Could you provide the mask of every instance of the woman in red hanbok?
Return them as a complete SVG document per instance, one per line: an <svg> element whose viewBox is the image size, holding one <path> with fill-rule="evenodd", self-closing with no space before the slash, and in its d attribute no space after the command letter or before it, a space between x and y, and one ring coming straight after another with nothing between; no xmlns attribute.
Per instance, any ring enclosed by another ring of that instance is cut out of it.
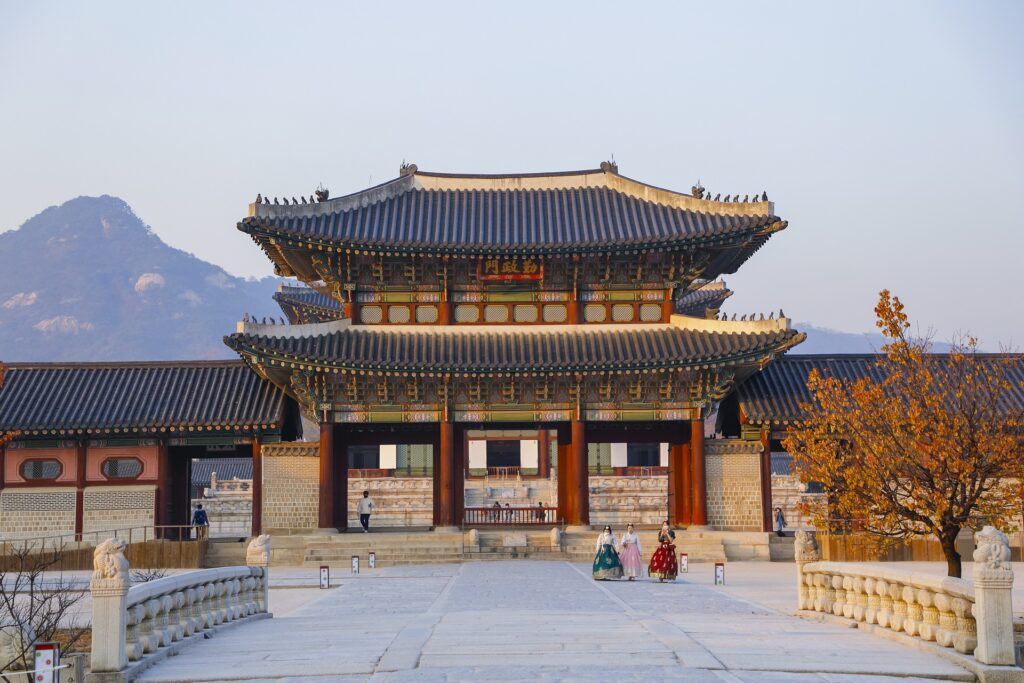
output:
<svg viewBox="0 0 1024 683"><path fill-rule="evenodd" d="M650 561L648 571L651 578L657 578L662 582L666 580L675 580L678 573L678 567L674 542L675 537L666 520L663 524L658 536L659 546L654 553Z"/></svg>

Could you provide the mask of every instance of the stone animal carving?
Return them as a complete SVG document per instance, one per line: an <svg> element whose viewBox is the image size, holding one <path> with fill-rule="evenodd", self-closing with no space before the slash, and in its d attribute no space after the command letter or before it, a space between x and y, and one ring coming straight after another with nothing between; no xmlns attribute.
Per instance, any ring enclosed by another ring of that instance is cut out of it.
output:
<svg viewBox="0 0 1024 683"><path fill-rule="evenodd" d="M813 532L805 530L799 530L796 532L794 548L796 562L800 563L809 562L817 562L820 558L819 548Z"/></svg>
<svg viewBox="0 0 1024 683"><path fill-rule="evenodd" d="M991 526L985 526L982 531L977 534L975 538L977 546L973 553L973 558L978 567L990 570L1010 570L1011 554L1008 537L1002 532Z"/></svg>
<svg viewBox="0 0 1024 683"><path fill-rule="evenodd" d="M126 547L125 541L115 538L111 538L99 544L94 551L94 570L92 578L98 580L122 579L127 581L128 575L128 561L123 554Z"/></svg>
<svg viewBox="0 0 1024 683"><path fill-rule="evenodd" d="M266 534L261 534L255 538L249 543L246 554L246 564L253 566L265 566L269 565L270 557L270 546L271 536Z"/></svg>

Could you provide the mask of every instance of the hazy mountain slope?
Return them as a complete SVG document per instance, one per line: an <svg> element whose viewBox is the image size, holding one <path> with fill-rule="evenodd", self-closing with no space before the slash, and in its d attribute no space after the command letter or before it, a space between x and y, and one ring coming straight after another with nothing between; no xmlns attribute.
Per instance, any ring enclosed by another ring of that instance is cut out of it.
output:
<svg viewBox="0 0 1024 683"><path fill-rule="evenodd" d="M46 210L25 222L20 228L0 235L0 359L7 361L55 360L122 360L227 358L233 355L222 343L222 335L234 332L234 324L246 311L258 315L281 315L271 298L277 282L273 277L255 281L230 276L221 269L164 243L118 197L80 197Z"/></svg>
<svg viewBox="0 0 1024 683"><path fill-rule="evenodd" d="M805 322L796 322L793 327L807 334L807 339L789 352L795 354L804 354L877 353L886 342L883 336L877 333L848 333L817 327ZM934 341L932 350L936 352L947 352L951 349L948 343Z"/></svg>

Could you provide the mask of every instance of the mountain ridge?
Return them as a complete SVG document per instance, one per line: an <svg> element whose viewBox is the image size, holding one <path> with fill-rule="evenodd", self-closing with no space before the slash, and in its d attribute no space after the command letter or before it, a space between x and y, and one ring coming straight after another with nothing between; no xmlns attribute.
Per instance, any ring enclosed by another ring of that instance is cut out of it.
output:
<svg viewBox="0 0 1024 683"><path fill-rule="evenodd" d="M236 277L186 251L169 246L119 197L104 195L96 197L81 196L47 208L25 221L20 227L0 234L0 254L9 255L0 271L0 359L11 362L77 361L86 362L230 359L237 356L221 342L246 312L258 318L282 315L271 296L282 279L270 276L256 280ZM799 322L794 327L807 333L808 339L789 353L873 353L885 343L880 335L838 332Z"/></svg>

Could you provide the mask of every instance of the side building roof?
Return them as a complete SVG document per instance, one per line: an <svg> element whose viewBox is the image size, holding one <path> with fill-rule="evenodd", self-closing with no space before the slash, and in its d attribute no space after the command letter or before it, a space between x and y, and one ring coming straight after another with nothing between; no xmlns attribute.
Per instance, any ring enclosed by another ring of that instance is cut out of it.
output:
<svg viewBox="0 0 1024 683"><path fill-rule="evenodd" d="M807 379L812 369L816 369L822 374L854 381L866 377L881 381L886 377L877 363L882 356L876 354L796 355L780 357L737 389L738 404L746 422L751 424L784 425L799 421L805 416L800 404L810 403L813 397L807 386ZM1024 408L1024 355L1013 354L1017 362L1010 377L1017 383L1017 390L1010 392L1009 398L1017 408ZM985 354L989 358L1006 357L1001 354Z"/></svg>
<svg viewBox="0 0 1024 683"><path fill-rule="evenodd" d="M0 389L0 434L16 432L20 438L51 436L187 436L199 433L225 435L265 432L295 432L298 420L297 411L287 405L292 401L281 389L252 372L242 361L191 361L183 362L71 363L8 363L4 384Z"/></svg>
<svg viewBox="0 0 1024 683"><path fill-rule="evenodd" d="M707 283L691 289L678 297L674 303L674 309L676 313L695 317L713 317L728 298L734 293L726 287L724 282L716 281Z"/></svg>

